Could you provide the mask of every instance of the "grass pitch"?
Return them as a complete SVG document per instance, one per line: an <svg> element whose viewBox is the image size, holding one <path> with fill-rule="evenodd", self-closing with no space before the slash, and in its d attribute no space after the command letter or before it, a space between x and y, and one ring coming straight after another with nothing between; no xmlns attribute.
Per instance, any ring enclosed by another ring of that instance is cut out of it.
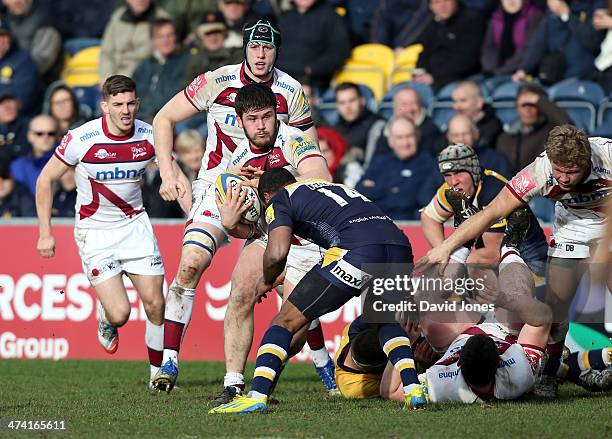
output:
<svg viewBox="0 0 612 439"><path fill-rule="evenodd" d="M522 402L464 405L439 405L420 412L403 411L400 403L380 400L347 400L327 397L311 364L289 364L274 395L281 403L271 406L266 415L207 415L207 399L220 391L224 368L221 363L181 362L180 390L169 394L149 394L143 377L148 374L148 366L143 362L103 361L67 361L59 362L1 360L0 373L3 383L0 389L0 437L150 437L191 439L209 437L219 438L242 437L277 438L401 438L518 437L523 438L564 437L612 437L612 394L591 394L573 385L562 385L560 398L552 402L532 397ZM66 431L47 432L9 431L6 426L9 420L66 420ZM253 367L250 363L246 376L251 377Z"/></svg>

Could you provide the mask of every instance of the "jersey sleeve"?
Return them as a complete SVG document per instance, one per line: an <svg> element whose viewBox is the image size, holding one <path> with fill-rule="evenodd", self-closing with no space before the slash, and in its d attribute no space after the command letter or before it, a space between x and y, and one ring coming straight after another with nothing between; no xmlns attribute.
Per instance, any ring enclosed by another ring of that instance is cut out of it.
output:
<svg viewBox="0 0 612 439"><path fill-rule="evenodd" d="M525 203L529 202L533 198L537 196L545 196L547 193L547 181L552 180L552 169L549 161L545 154L541 154L535 161L528 165L510 180L506 185L516 198Z"/></svg>
<svg viewBox="0 0 612 439"><path fill-rule="evenodd" d="M292 96L291 102L289 104L289 119L288 123L289 125L300 129L304 131L313 126L310 104L301 86Z"/></svg>
<svg viewBox="0 0 612 439"><path fill-rule="evenodd" d="M499 174L493 171L485 170L484 173L484 178L482 184L482 188L478 196L478 203L481 208L486 208L486 206L490 204L503 188L507 182L505 178ZM505 218L501 218L486 231L488 232L501 233L505 233L506 222Z"/></svg>
<svg viewBox="0 0 612 439"><path fill-rule="evenodd" d="M288 192L284 189L276 195L271 201L265 212L265 219L268 226L268 232L270 232L277 227L286 226L293 229L294 224L291 210L291 206Z"/></svg>
<svg viewBox="0 0 612 439"><path fill-rule="evenodd" d="M318 145L312 138L303 134L301 134L291 138L286 143L285 141L283 154L287 160L293 167L297 169L300 162L305 159L312 156L322 156Z"/></svg>
<svg viewBox="0 0 612 439"><path fill-rule="evenodd" d="M212 96L212 86L213 82L209 82L211 72L207 72L197 76L183 91L184 94L188 101L199 111L207 111L210 105L210 100Z"/></svg>
<svg viewBox="0 0 612 439"><path fill-rule="evenodd" d="M75 138L75 137L72 131L68 131L62 139L60 143L57 147L54 154L60 160L64 163L69 166L75 166L79 162L80 158L80 147L79 140Z"/></svg>
<svg viewBox="0 0 612 439"><path fill-rule="evenodd" d="M453 211L450 204L447 200L445 195L445 191L451 187L447 183L443 183L438 189L436 193L435 199L438 205L446 212L452 215Z"/></svg>

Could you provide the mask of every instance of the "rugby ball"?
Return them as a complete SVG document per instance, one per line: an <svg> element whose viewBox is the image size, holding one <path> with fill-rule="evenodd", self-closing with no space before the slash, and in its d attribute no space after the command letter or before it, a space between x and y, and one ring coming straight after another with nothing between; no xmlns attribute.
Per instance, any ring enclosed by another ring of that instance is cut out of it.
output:
<svg viewBox="0 0 612 439"><path fill-rule="evenodd" d="M247 179L237 174L228 172L219 175L216 180L215 190L221 201L224 202L229 188L233 191L235 191L239 183L243 183L248 181ZM255 189L252 187L243 185L242 190L247 192L245 200L245 204L252 200L253 200L252 206L242 214L242 220L246 223L256 223L261 215L261 208L262 204Z"/></svg>

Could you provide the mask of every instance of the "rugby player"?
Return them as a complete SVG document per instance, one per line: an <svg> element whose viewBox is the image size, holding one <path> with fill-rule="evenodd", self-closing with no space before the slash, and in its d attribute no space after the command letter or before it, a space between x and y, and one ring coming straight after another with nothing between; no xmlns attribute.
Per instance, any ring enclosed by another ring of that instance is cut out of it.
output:
<svg viewBox="0 0 612 439"><path fill-rule="evenodd" d="M261 199L268 203L265 216L269 227L267 244L263 260L263 275L257 283L257 294L263 297L272 287L286 265L293 235L310 240L327 250L321 261L306 273L284 303L263 337L258 353L252 388L247 396L237 396L230 402L212 409L209 413L242 413L266 411L268 398L273 382L288 357L293 336L311 321L342 306L353 297L360 295L360 288L367 276L361 266L370 263L393 264L411 264L413 258L409 241L388 216L364 196L345 186L320 180L297 181L290 172L281 167L265 172L259 181L258 189ZM418 382L410 342L404 330L397 323L380 326L377 335L387 357L398 370L402 379L404 398L410 408L423 408L426 404L424 392Z"/></svg>
<svg viewBox="0 0 612 439"><path fill-rule="evenodd" d="M591 256L591 249L602 235L606 217L604 208L612 183L610 176L612 168L612 140L604 138L589 138L580 130L568 124L553 128L545 144L545 152L516 175L499 193L487 207L469 218L446 240L432 249L418 261L417 266L422 267L439 263L441 271L448 263L451 253L465 243L481 234L497 221L523 206L537 194L556 201L555 219L548 253L549 259L546 276L547 285L546 302L553 310L553 321L547 353L550 361L560 361L565 337L569 327L568 310L579 282L587 267L579 263ZM543 375L541 383L535 388L538 394L544 396L556 396L558 384L557 377ZM606 373L587 375L588 380L605 380ZM509 258L519 258L517 253Z"/></svg>
<svg viewBox="0 0 612 439"><path fill-rule="evenodd" d="M245 137L244 132L238 123L234 106L237 93L245 85L254 82L264 84L275 93L277 104L277 117L291 126L300 129L311 139L316 139L316 132L312 122L310 106L299 82L287 74L274 67L281 44L281 33L269 21L261 20L246 26L243 32L244 61L240 64L230 65L199 75L184 90L173 97L157 114L153 122L157 153L162 181L159 194L166 200L173 200L185 192L186 188L174 175L170 168L173 143L173 127L178 123L193 117L203 110L207 112L208 135L201 169L193 185L193 205L187 220L183 239L181 257L176 276L170 287L165 312L163 369L155 383L162 390L171 391L178 374L178 356L181 342L192 315L195 290L205 269L209 266L218 247L225 243L228 235L222 224L215 201L214 184L218 175L227 169L231 154ZM245 346L249 346L252 335L252 324L242 324L242 316L250 294L243 291L249 280L233 278L224 326L224 344L226 367L223 392L219 396L223 402L244 388L243 365L246 359ZM253 266L255 262L245 257L238 262ZM312 334L322 339L320 328Z"/></svg>
<svg viewBox="0 0 612 439"><path fill-rule="evenodd" d="M147 316L145 337L149 358L151 380L159 369L162 362L164 297L162 292L164 267L150 221L143 207L141 188L141 178L148 164L154 160L153 131L150 125L135 118L139 105L135 84L133 80L120 74L108 78L103 84L101 107L103 116L68 131L38 178L36 189L36 201L39 226L38 252L45 258L54 257L56 244L51 225L52 186L70 167L74 167L77 188L75 238L85 272L100 301L98 339L107 353L114 354L118 348L119 338L118 328L128 321L131 307L122 278L123 272L129 277L141 299ZM178 199L186 213L190 207L190 191L188 187ZM173 161L170 170L174 178L186 184L188 180Z"/></svg>

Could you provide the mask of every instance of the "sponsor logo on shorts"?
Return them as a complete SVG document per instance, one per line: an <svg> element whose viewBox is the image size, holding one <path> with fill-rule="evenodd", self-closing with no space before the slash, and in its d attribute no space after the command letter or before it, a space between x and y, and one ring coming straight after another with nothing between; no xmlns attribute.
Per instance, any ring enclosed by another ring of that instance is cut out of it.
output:
<svg viewBox="0 0 612 439"><path fill-rule="evenodd" d="M150 262L150 266L153 267L160 266L163 264L162 259L160 255L156 255L156 256L151 257Z"/></svg>
<svg viewBox="0 0 612 439"><path fill-rule="evenodd" d="M534 188L535 188L536 184L534 180L531 176L528 171L525 170L516 176L511 180L511 185L514 190L520 197L524 197L528 193Z"/></svg>
<svg viewBox="0 0 612 439"><path fill-rule="evenodd" d="M332 275L350 287L359 289L364 283L372 277L347 262L343 260L339 260L333 267L330 271Z"/></svg>
<svg viewBox="0 0 612 439"><path fill-rule="evenodd" d="M108 158L113 159L117 157L117 153L115 152L109 152L105 149L101 148L94 153L94 157L103 160Z"/></svg>
<svg viewBox="0 0 612 439"><path fill-rule="evenodd" d="M97 130L93 130L95 131L88 132L78 138L82 142L93 138L100 135L100 132Z"/></svg>
<svg viewBox="0 0 612 439"><path fill-rule="evenodd" d="M97 277L106 272L118 268L118 263L115 261L111 261L109 262L101 265L97 267L92 268L91 273L92 277Z"/></svg>

